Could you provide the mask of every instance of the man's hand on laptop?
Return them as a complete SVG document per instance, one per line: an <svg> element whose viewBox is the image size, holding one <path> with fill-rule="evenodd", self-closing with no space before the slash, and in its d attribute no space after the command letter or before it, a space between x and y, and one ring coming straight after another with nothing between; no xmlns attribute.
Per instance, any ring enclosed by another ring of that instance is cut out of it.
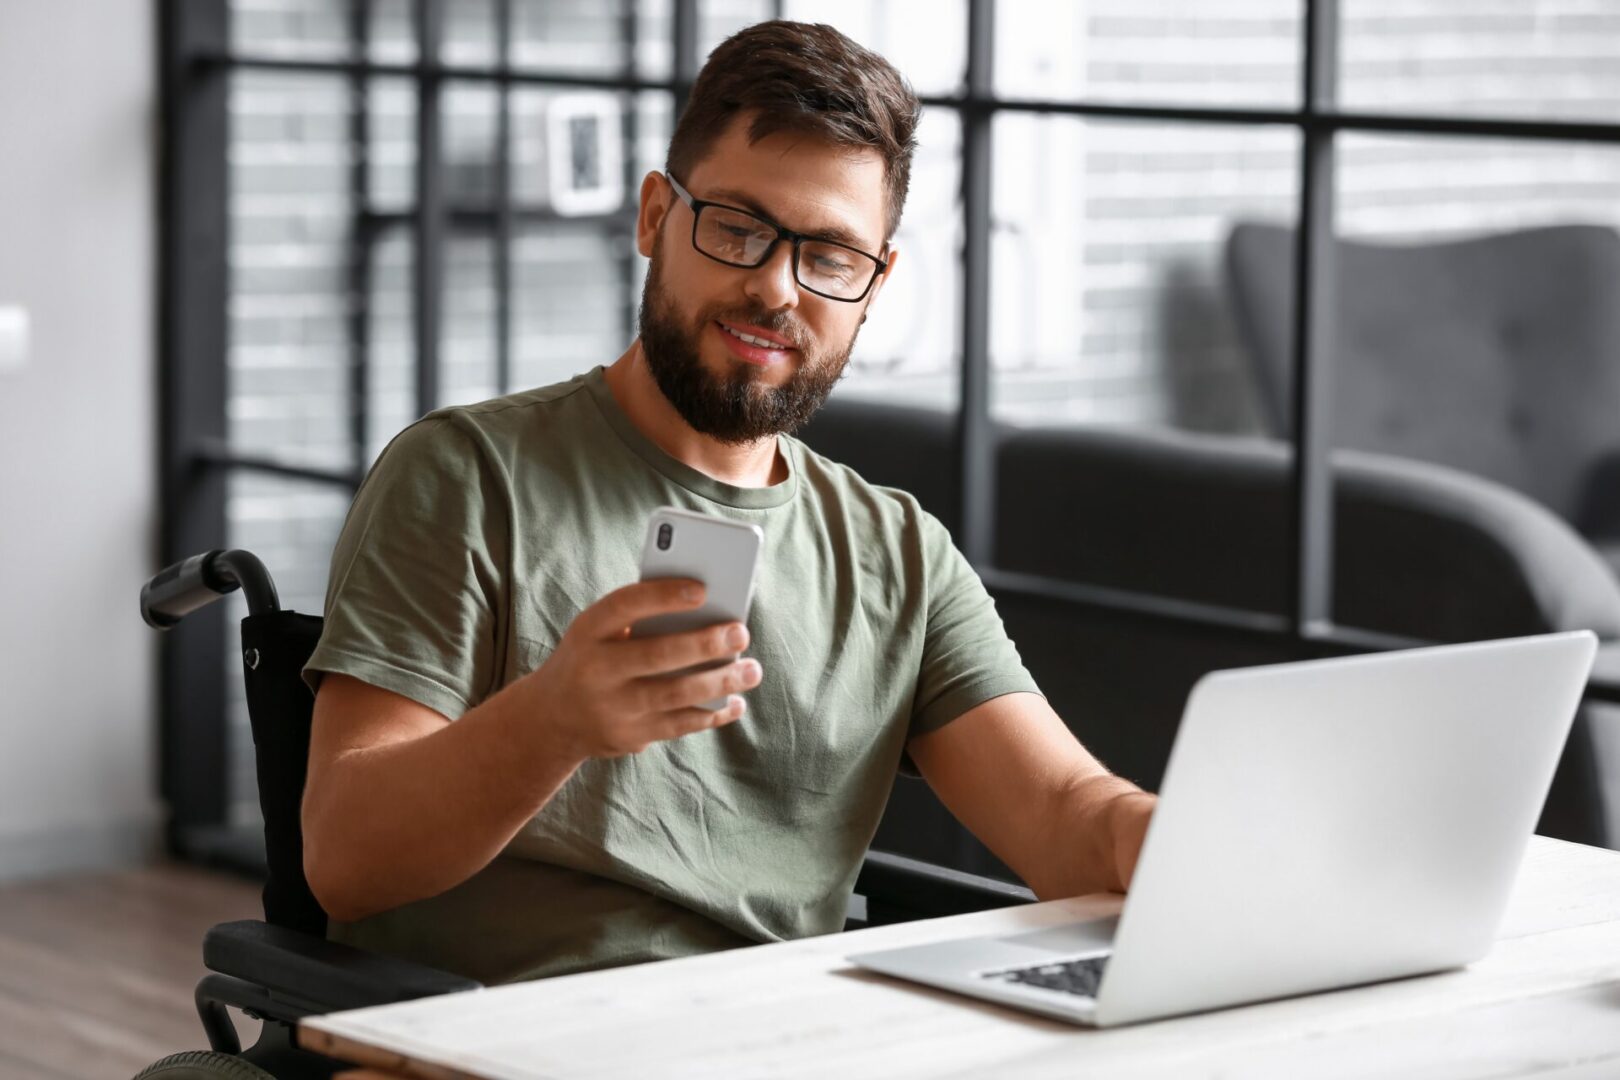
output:
<svg viewBox="0 0 1620 1080"><path fill-rule="evenodd" d="M1137 864L1157 799L1154 795L1138 791L1119 795L1108 806L1113 855L1121 892L1128 889Z"/></svg>
<svg viewBox="0 0 1620 1080"><path fill-rule="evenodd" d="M746 708L739 694L760 684L763 672L758 661L747 657L709 670L679 674L694 666L735 656L748 646L748 631L742 623L727 623L687 632L631 639L630 626L652 616L694 610L704 602L703 584L679 578L636 583L616 590L578 614L549 657L526 678L544 707L544 735L562 755L580 760L637 753L653 743L729 724L742 716ZM726 698L726 707L713 712L699 707L702 702Z"/></svg>

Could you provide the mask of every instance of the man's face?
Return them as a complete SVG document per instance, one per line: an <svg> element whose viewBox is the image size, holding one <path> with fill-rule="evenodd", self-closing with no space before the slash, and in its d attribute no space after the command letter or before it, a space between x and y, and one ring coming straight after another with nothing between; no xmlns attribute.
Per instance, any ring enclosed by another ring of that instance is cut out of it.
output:
<svg viewBox="0 0 1620 1080"><path fill-rule="evenodd" d="M661 174L651 174L643 184L637 246L651 261L640 310L641 346L657 385L690 426L722 442L739 444L798 428L818 409L842 375L861 322L888 274L884 272L863 300L852 303L832 300L800 288L793 275L791 242L780 241L762 266L746 270L716 262L692 247L693 211L680 201ZM776 134L749 145L746 115L736 119L689 175L676 177L694 197L747 210L796 232L832 237L884 258L885 194L883 162L874 150L853 150L795 134ZM738 332L772 343L761 347L737 337Z"/></svg>

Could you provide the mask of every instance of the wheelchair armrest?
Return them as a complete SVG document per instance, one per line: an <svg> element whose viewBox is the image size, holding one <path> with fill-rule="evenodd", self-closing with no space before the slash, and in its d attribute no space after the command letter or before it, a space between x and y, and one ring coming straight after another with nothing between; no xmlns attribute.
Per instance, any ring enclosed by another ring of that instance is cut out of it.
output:
<svg viewBox="0 0 1620 1080"><path fill-rule="evenodd" d="M264 987L272 996L299 1002L318 1011L335 1011L391 1003L482 987L476 981L402 959L381 955L252 919L215 925L204 938L203 961L210 970Z"/></svg>
<svg viewBox="0 0 1620 1080"><path fill-rule="evenodd" d="M886 852L869 851L857 877L855 892L866 898L869 923L874 924L966 913L1033 902L1037 899L1029 889L994 879L946 868Z"/></svg>

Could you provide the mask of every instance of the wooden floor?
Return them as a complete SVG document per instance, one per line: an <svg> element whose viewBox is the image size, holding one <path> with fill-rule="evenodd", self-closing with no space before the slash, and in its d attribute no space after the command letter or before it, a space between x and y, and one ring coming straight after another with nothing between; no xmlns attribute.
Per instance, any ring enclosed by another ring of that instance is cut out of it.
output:
<svg viewBox="0 0 1620 1080"><path fill-rule="evenodd" d="M180 1050L207 1049L192 1001L193 987L202 974L201 945L204 930L218 921L262 917L256 883L173 864L135 870L0 886L0 1080L55 1078L126 1080L154 1060ZM236 1017L246 1044L256 1037L257 1022Z"/></svg>

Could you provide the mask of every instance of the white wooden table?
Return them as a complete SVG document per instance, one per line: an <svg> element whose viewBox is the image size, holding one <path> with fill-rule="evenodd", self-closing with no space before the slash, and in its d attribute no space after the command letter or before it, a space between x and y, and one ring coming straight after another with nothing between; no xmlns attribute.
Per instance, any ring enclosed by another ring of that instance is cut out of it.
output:
<svg viewBox="0 0 1620 1080"><path fill-rule="evenodd" d="M685 959L495 988L308 1019L300 1026L300 1041L309 1048L415 1077L529 1080L533 1078L784 1077L1123 1077L1554 1076L1562 1079L1620 1076L1620 853L1537 838L1531 844L1495 948L1488 957L1465 970L1105 1031L1091 1031L860 972L842 958L852 952L980 933L1017 931L1115 912L1120 897L1089 897L879 928Z"/></svg>

